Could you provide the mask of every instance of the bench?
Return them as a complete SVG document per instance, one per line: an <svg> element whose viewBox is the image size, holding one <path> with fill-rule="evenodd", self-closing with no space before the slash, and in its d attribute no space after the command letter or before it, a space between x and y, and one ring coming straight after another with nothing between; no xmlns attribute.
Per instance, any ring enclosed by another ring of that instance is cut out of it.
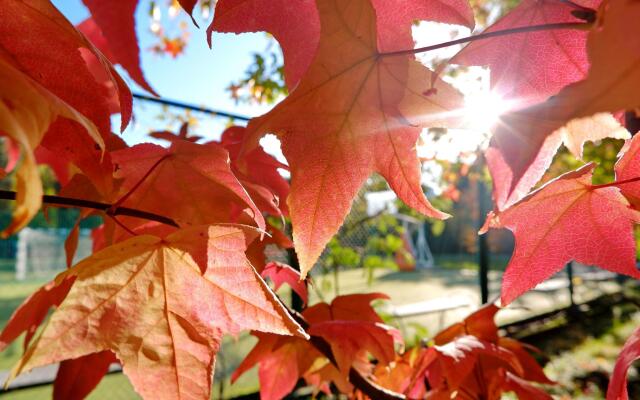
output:
<svg viewBox="0 0 640 400"><path fill-rule="evenodd" d="M453 296L451 297L444 297L417 302L396 306L392 306L385 310L391 316L401 320L402 318L439 313L439 330L444 326L444 316L447 311L474 306L474 304L467 296Z"/></svg>

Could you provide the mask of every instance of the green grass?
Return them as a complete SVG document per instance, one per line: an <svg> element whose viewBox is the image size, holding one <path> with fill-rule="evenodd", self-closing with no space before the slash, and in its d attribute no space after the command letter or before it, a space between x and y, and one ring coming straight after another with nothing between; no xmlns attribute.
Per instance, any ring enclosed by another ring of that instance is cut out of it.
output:
<svg viewBox="0 0 640 400"><path fill-rule="evenodd" d="M381 292L389 295L394 302L398 304L412 303L421 300L444 296L454 287L470 287L476 291L478 285L477 270L477 265L472 264L468 258L460 258L466 262L455 268L452 266L454 261L451 257L448 261L449 266L442 267L438 264L437 268L411 271L397 271L385 269L375 269L374 274L374 280L368 284L367 271L360 269L353 269L343 270L338 273L337 291L340 295L356 293ZM336 294L336 283L334 274L319 275L313 275L314 286L310 293L312 304L322 299L329 302ZM491 276L498 274L492 271ZM463 268L466 264L470 268Z"/></svg>
<svg viewBox="0 0 640 400"><path fill-rule="evenodd" d="M6 271L0 271L0 329L3 329L6 324L13 313L24 300L27 297L45 283L45 281L14 281L15 273ZM0 353L0 370L5 370L11 368L18 360L22 353L22 337L7 347L4 351Z"/></svg>
<svg viewBox="0 0 640 400"><path fill-rule="evenodd" d="M434 255L435 264L438 268L447 269L458 270L462 269L477 270L479 269L478 260L478 256L469 254L446 254L442 255ZM503 271L508 263L509 259L509 255L499 255L491 254L489 258L489 270Z"/></svg>
<svg viewBox="0 0 640 400"><path fill-rule="evenodd" d="M587 399L605 399L606 383L623 344L640 322L640 314L635 314L633 318L625 322L616 321L606 333L598 337L590 337L572 349L553 357L545 367L545 373L559 384L550 388L552 394L562 398ZM630 373L630 398L637 398L640 393L640 384L637 369L631 368Z"/></svg>

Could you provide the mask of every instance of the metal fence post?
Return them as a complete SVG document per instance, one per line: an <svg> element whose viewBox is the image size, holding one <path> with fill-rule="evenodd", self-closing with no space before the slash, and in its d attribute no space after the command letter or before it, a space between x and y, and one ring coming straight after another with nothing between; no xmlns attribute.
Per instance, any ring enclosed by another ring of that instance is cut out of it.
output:
<svg viewBox="0 0 640 400"><path fill-rule="evenodd" d="M574 295L574 284L573 280L574 274L573 265L574 265L573 261L572 261L568 263L566 268L568 281L568 287L570 298L570 304L571 308L574 308L576 304L575 302Z"/></svg>
<svg viewBox="0 0 640 400"><path fill-rule="evenodd" d="M294 311L302 312L304 305L304 303L302 299L296 292L292 290L291 293L291 306ZM291 249L287 249L287 254L288 264L293 268L298 271L300 271L299 261L298 260L297 255L294 249L290 248Z"/></svg>
<svg viewBox="0 0 640 400"><path fill-rule="evenodd" d="M489 302L489 281L488 277L489 271L490 255L487 240L487 233L478 236L478 253L479 275L479 280L482 304ZM489 211L489 207L487 203L487 192L485 182L483 182L481 177L479 177L477 183L478 186L479 218L478 228L480 229L484 222L484 218ZM479 159L480 171L482 173L484 166L484 158Z"/></svg>

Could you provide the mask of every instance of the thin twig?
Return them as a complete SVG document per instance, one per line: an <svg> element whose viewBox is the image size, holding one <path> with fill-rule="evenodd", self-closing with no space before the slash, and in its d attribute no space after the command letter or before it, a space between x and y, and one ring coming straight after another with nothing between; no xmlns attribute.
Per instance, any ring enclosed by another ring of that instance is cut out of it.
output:
<svg viewBox="0 0 640 400"><path fill-rule="evenodd" d="M622 185L636 182L640 181L640 177L634 177L636 178L632 178L620 181L615 181L610 183L597 185L593 185L589 188L594 189L599 189L616 186L616 187Z"/></svg>
<svg viewBox="0 0 640 400"><path fill-rule="evenodd" d="M306 279L308 279L308 286L311 286L315 292L317 294L316 295L321 302L326 302L322 293L315 282L315 280L310 276Z"/></svg>
<svg viewBox="0 0 640 400"><path fill-rule="evenodd" d="M111 214L107 214L114 222L132 236L136 236L136 233L134 232L130 229L123 223L117 219L117 217Z"/></svg>
<svg viewBox="0 0 640 400"><path fill-rule="evenodd" d="M116 209L128 199L144 182L162 162L171 157L171 154L167 154L155 162L154 164L136 184L125 194L118 200L112 205L113 209Z"/></svg>
<svg viewBox="0 0 640 400"><path fill-rule="evenodd" d="M536 25L520 27L483 33L433 45L418 48L382 53L378 54L381 57L396 56L414 54L431 51L460 44L497 37L522 33L555 30L578 29L584 29L589 27L593 24L589 22L570 22L566 23L559 23Z"/></svg>

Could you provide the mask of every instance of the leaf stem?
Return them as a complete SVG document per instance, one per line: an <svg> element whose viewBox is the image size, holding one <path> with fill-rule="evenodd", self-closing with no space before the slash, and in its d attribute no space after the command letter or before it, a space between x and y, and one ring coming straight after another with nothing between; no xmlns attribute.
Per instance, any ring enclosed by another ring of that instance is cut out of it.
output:
<svg viewBox="0 0 640 400"><path fill-rule="evenodd" d="M134 232L125 225L120 221L118 220L116 216L108 214L109 217L119 226L132 236L136 236L136 233Z"/></svg>
<svg viewBox="0 0 640 400"><path fill-rule="evenodd" d="M112 207L115 210L122 204L136 191L161 163L167 159L171 156L171 154L167 154L155 162L154 164L136 184L125 194L118 200L114 203Z"/></svg>
<svg viewBox="0 0 640 400"><path fill-rule="evenodd" d="M422 53L465 43L497 37L522 33L555 30L578 29L584 29L589 27L593 24L590 22L568 22L564 23L558 23L535 25L507 29L483 33L433 45L418 48L381 53L378 55L384 57L405 55Z"/></svg>
<svg viewBox="0 0 640 400"><path fill-rule="evenodd" d="M620 181L615 181L610 183L597 185L592 185L591 188L592 190L599 189L616 186L616 187L622 185L636 182L640 181L640 176Z"/></svg>
<svg viewBox="0 0 640 400"><path fill-rule="evenodd" d="M180 227L173 219L157 214L140 210L124 207L117 207L113 208L113 204L99 202L88 200L71 198L52 195L43 195L42 202L50 205L93 209L105 212L111 212L108 214L115 216L119 215L140 218L161 223L175 227ZM0 190L0 200L16 200L16 191Z"/></svg>

